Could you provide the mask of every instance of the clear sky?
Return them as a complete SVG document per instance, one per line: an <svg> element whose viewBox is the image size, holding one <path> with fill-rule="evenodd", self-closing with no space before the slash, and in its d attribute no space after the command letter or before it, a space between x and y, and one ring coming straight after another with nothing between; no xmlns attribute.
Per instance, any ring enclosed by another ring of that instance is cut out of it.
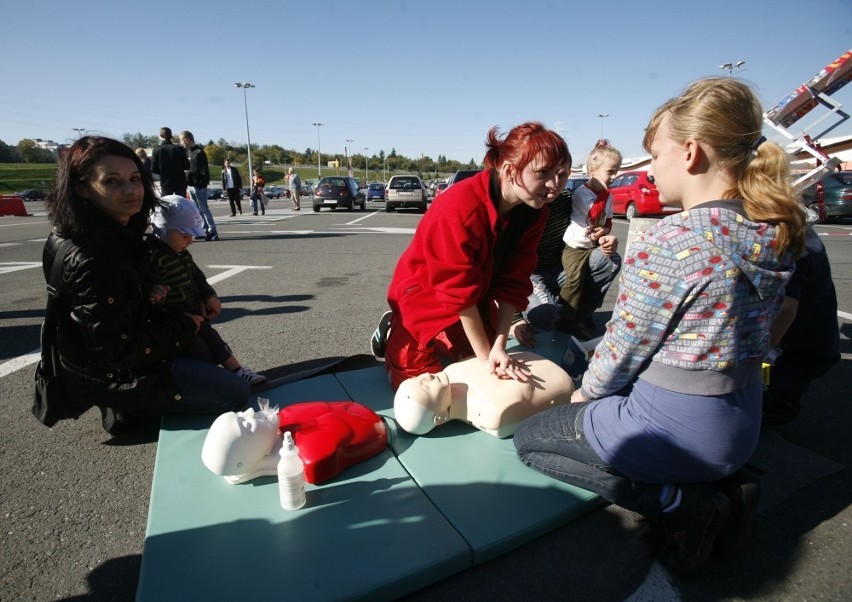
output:
<svg viewBox="0 0 852 602"><path fill-rule="evenodd" d="M579 164L602 132L627 158L644 155L641 144L644 127L653 109L699 77L728 74L718 65L743 60L747 63L732 74L751 83L767 109L852 47L852 0L720 0L702 3L680 0L618 1L524 0L250 0L222 1L7 0L2 4L4 60L0 61L0 140L13 145L25 137L67 142L76 138L75 128L119 138L126 133L156 134L161 125L192 131L199 141L223 139L244 145L246 137L243 91L232 86L237 81L256 84L247 94L251 142L301 150L320 146L323 153L343 153L348 139L353 153L390 153L481 161L487 131L496 124L503 132L526 120L538 120L563 134ZM834 96L852 111L852 83ZM830 135L852 135L852 119Z"/></svg>

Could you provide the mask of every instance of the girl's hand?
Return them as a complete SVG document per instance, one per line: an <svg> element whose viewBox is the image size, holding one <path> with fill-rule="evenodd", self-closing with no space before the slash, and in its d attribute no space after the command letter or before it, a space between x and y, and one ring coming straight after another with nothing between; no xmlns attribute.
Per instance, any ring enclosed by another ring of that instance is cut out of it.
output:
<svg viewBox="0 0 852 602"><path fill-rule="evenodd" d="M593 241L598 241L602 237L608 234L610 232L606 227L600 226L589 227L588 235L589 239Z"/></svg>
<svg viewBox="0 0 852 602"><path fill-rule="evenodd" d="M614 235L605 235L600 237L598 241L600 249L604 255L611 255L617 251L618 245L618 238Z"/></svg>
<svg viewBox="0 0 852 602"><path fill-rule="evenodd" d="M493 347L489 355L488 364L489 374L495 374L501 378L510 378L522 382L528 382L531 373L522 360L518 360L511 357L504 348L498 347Z"/></svg>
<svg viewBox="0 0 852 602"><path fill-rule="evenodd" d="M149 304L156 304L162 302L166 298L167 294L170 289L167 285L155 284L154 286L153 284L149 293Z"/></svg>

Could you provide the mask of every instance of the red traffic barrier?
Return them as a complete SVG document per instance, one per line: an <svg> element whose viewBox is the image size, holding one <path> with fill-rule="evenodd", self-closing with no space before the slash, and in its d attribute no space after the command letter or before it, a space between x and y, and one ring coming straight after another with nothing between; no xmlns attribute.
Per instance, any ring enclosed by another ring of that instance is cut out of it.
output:
<svg viewBox="0 0 852 602"><path fill-rule="evenodd" d="M16 195L2 195L0 198L0 216L10 215L21 216L25 216L29 215L24 205L23 199Z"/></svg>

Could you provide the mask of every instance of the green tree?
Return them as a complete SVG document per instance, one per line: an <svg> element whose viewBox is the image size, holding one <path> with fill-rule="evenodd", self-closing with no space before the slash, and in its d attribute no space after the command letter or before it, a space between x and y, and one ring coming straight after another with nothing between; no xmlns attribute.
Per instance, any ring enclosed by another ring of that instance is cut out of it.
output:
<svg viewBox="0 0 852 602"><path fill-rule="evenodd" d="M21 162L21 158L20 155L15 147L11 146L0 140L0 163L14 163Z"/></svg>
<svg viewBox="0 0 852 602"><path fill-rule="evenodd" d="M208 158L208 162L212 165L223 165L226 153L225 149L211 142L206 145L204 149Z"/></svg>
<svg viewBox="0 0 852 602"><path fill-rule="evenodd" d="M55 161L52 152L39 148L32 139L23 139L17 144L17 149L23 161L27 163L47 163Z"/></svg>
<svg viewBox="0 0 852 602"><path fill-rule="evenodd" d="M146 136L139 132L134 134L126 133L122 136L122 141L131 148L152 148L158 145L158 136Z"/></svg>

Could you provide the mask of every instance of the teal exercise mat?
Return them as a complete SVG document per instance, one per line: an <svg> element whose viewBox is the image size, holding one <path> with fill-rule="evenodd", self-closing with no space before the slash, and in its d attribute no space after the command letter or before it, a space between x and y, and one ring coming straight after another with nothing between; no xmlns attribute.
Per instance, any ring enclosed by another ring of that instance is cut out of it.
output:
<svg viewBox="0 0 852 602"><path fill-rule="evenodd" d="M160 433L137 599L143 601L202 599L217 600L301 599L305 600L392 599L407 594L472 566L470 548L426 497L389 450L349 468L333 480L318 486L307 485L307 506L292 513L280 509L276 477L263 477L237 486L208 471L201 461L201 450L211 419L168 417ZM333 375L325 375L263 392L263 396L280 405L304 401L349 399ZM207 427L199 428L199 420L207 421Z"/></svg>
<svg viewBox="0 0 852 602"><path fill-rule="evenodd" d="M397 428L391 443L394 454L429 498L472 548L474 563L484 562L558 527L604 503L598 495L548 477L523 465L517 456L511 438L501 440L458 421L451 421L422 436L413 436ZM393 425L393 393L382 365L369 369L335 374L352 399L388 418L388 423ZM570 335L558 332L540 333L533 351L557 363L561 361L569 344Z"/></svg>
<svg viewBox="0 0 852 602"><path fill-rule="evenodd" d="M384 365L352 371L335 373L335 377L344 388L351 399L371 409L382 416L393 416L393 402L394 394L391 388Z"/></svg>

